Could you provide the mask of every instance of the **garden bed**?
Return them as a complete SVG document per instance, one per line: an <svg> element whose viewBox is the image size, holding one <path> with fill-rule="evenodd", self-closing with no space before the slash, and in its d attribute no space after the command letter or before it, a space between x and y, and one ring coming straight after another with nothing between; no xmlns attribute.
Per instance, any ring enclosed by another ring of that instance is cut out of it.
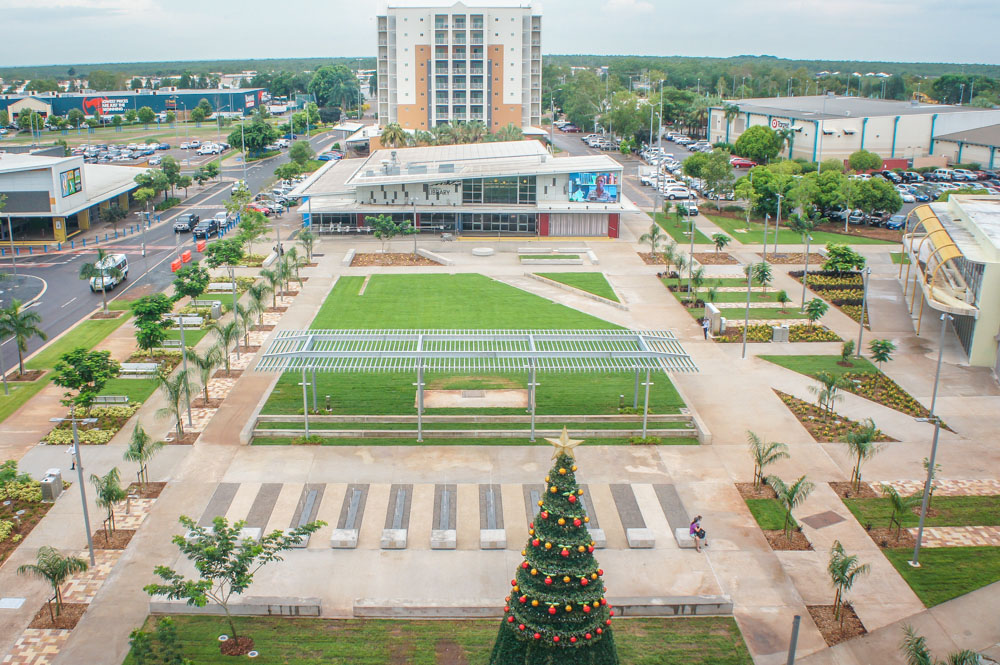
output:
<svg viewBox="0 0 1000 665"><path fill-rule="evenodd" d="M55 629L72 630L82 618L84 614L89 607L89 603L67 603L63 602L60 614L53 616L55 610L54 603L51 612L48 603L42 605L28 626L29 629Z"/></svg>
<svg viewBox="0 0 1000 665"><path fill-rule="evenodd" d="M759 487L755 487L753 483L735 483L736 489L744 500L749 499L776 499L776 492L768 485L761 483Z"/></svg>
<svg viewBox="0 0 1000 665"><path fill-rule="evenodd" d="M168 375L182 362L182 355L181 351L166 350L155 350L152 355L143 351L134 351L125 362L130 363L158 363L160 366L158 370Z"/></svg>
<svg viewBox="0 0 1000 665"><path fill-rule="evenodd" d="M808 288L856 321L861 321L864 287L863 278L860 272L846 272L819 270L810 272L806 279ZM804 271L792 271L787 274L802 284ZM868 315L866 311L865 316L865 327L869 325Z"/></svg>
<svg viewBox="0 0 1000 665"><path fill-rule="evenodd" d="M666 265L664 258L661 254L654 254L646 252L637 252L637 254L646 265Z"/></svg>
<svg viewBox="0 0 1000 665"><path fill-rule="evenodd" d="M32 382L40 378L45 374L46 370L27 370L23 373L16 373L7 377L7 382Z"/></svg>
<svg viewBox="0 0 1000 665"><path fill-rule="evenodd" d="M882 495L875 491L869 483L862 482L857 490L854 488L851 482L828 482L829 485L841 499L860 498L880 498Z"/></svg>
<svg viewBox="0 0 1000 665"><path fill-rule="evenodd" d="M835 605L807 606L810 615L829 647L868 633L866 629L849 602L841 607L841 619L835 619Z"/></svg>
<svg viewBox="0 0 1000 665"><path fill-rule="evenodd" d="M120 310L109 310L107 313L103 312L99 312L93 315L89 318L93 320L116 319L122 316L124 312Z"/></svg>
<svg viewBox="0 0 1000 665"><path fill-rule="evenodd" d="M167 482L155 482L143 483L133 482L128 487L126 492L130 494L134 492L139 498L157 498L166 486Z"/></svg>
<svg viewBox="0 0 1000 665"><path fill-rule="evenodd" d="M737 265L741 263L731 254L725 252L695 252L693 255L696 261L703 265Z"/></svg>
<svg viewBox="0 0 1000 665"><path fill-rule="evenodd" d="M103 528L94 532L92 539L95 548L107 550L124 550L128 545L132 538L135 534L135 530L115 529L108 538L106 530Z"/></svg>
<svg viewBox="0 0 1000 665"><path fill-rule="evenodd" d="M835 412L829 413L823 411L817 406L775 389L773 390L815 440L821 442L830 442L840 440L847 434L861 428L861 424L840 415ZM897 440L878 431L875 441L886 442L893 442Z"/></svg>
<svg viewBox="0 0 1000 665"><path fill-rule="evenodd" d="M96 418L97 422L91 425L78 424L78 437L81 444L86 445L102 445L107 444L138 410L142 406L142 402L132 402L126 405L93 406L88 414L82 407L76 407L74 412L77 418ZM42 442L51 445L69 445L73 444L72 429L72 423L68 421L62 421L43 438Z"/></svg>
<svg viewBox="0 0 1000 665"><path fill-rule="evenodd" d="M227 372L224 368L216 370L212 377L213 378L238 378L242 375L244 370L240 369L232 369Z"/></svg>
<svg viewBox="0 0 1000 665"><path fill-rule="evenodd" d="M411 253L390 253L356 253L351 263L351 267L378 266L440 266L440 264L422 256Z"/></svg>
<svg viewBox="0 0 1000 665"><path fill-rule="evenodd" d="M790 538L787 538L783 530L763 530L763 533L771 548L776 551L812 551L813 547L809 541L799 529L792 529Z"/></svg>
<svg viewBox="0 0 1000 665"><path fill-rule="evenodd" d="M31 480L24 476L0 484L0 558L1 565L41 520L54 504L42 502L40 485L39 481ZM4 465L5 471L13 468L16 474L16 464L11 461ZM16 513L22 510L26 512L19 516L20 525Z"/></svg>
<svg viewBox="0 0 1000 665"><path fill-rule="evenodd" d="M804 252L783 253L771 253L767 255L767 262L774 264L803 265L806 263L806 256ZM809 257L809 265L820 265L825 261L825 257L821 254L810 252Z"/></svg>
<svg viewBox="0 0 1000 665"><path fill-rule="evenodd" d="M164 445L192 445L196 442L200 435L200 432L185 431L184 436L180 439L174 438L177 432L171 431L163 441Z"/></svg>
<svg viewBox="0 0 1000 665"><path fill-rule="evenodd" d="M838 342L842 340L835 332L821 325L794 324L789 327L789 342ZM750 324L746 341L758 343L770 343L772 335L772 326L765 324ZM714 336L714 340L721 343L741 343L743 336L743 325L728 327L725 332Z"/></svg>

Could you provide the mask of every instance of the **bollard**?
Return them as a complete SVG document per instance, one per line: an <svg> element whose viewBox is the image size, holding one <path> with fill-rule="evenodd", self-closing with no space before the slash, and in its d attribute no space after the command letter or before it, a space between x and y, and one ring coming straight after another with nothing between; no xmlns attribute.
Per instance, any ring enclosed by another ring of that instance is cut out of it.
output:
<svg viewBox="0 0 1000 665"><path fill-rule="evenodd" d="M4 257L5 256L5 252L4 248L0 247L0 257Z"/></svg>
<svg viewBox="0 0 1000 665"><path fill-rule="evenodd" d="M33 254L33 250L32 246L28 246L29 255Z"/></svg>
<svg viewBox="0 0 1000 665"><path fill-rule="evenodd" d="M71 240L71 249L75 248L75 240Z"/></svg>
<svg viewBox="0 0 1000 665"><path fill-rule="evenodd" d="M57 251L61 251L62 250L62 246L61 242L58 242L57 245Z"/></svg>
<svg viewBox="0 0 1000 665"><path fill-rule="evenodd" d="M19 247L15 247L15 255L19 256L20 254L20 249Z"/></svg>
<svg viewBox="0 0 1000 665"><path fill-rule="evenodd" d="M47 245L43 245L43 253L47 253L48 249L48 245L46 244Z"/></svg>
<svg viewBox="0 0 1000 665"><path fill-rule="evenodd" d="M108 239L108 235L109 234L105 233L105 241L109 240Z"/></svg>
<svg viewBox="0 0 1000 665"><path fill-rule="evenodd" d="M115 233L114 238L117 239L118 237L118 231L116 230L113 232Z"/></svg>

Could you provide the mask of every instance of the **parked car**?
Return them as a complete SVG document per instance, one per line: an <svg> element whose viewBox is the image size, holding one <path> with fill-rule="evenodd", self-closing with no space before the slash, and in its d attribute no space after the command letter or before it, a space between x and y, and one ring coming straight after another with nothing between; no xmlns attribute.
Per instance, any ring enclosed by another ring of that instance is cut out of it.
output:
<svg viewBox="0 0 1000 665"><path fill-rule="evenodd" d="M951 169L943 168L939 168L930 173L930 179L940 182L950 182L953 178L953 172Z"/></svg>
<svg viewBox="0 0 1000 665"><path fill-rule="evenodd" d="M891 230L900 230L904 228L906 224L906 215L897 214L892 216L884 222L884 228Z"/></svg>
<svg viewBox="0 0 1000 665"><path fill-rule="evenodd" d="M699 210L695 202L691 202L681 204L680 209L681 213L686 216L694 216L699 214Z"/></svg>
<svg viewBox="0 0 1000 665"><path fill-rule="evenodd" d="M167 143L159 143L156 148L158 150L169 150L171 146Z"/></svg>
<svg viewBox="0 0 1000 665"><path fill-rule="evenodd" d="M966 169L954 169L952 172L952 179L956 181L974 181L978 180L978 179L974 172Z"/></svg>
<svg viewBox="0 0 1000 665"><path fill-rule="evenodd" d="M317 156L317 161L335 161L340 159L344 156L331 152L324 152Z"/></svg>
<svg viewBox="0 0 1000 665"><path fill-rule="evenodd" d="M688 199L692 197L691 193L688 189L681 187L666 188L663 194L668 200L683 199Z"/></svg>
<svg viewBox="0 0 1000 665"><path fill-rule="evenodd" d="M148 160L148 165L151 166L156 166L161 164L162 162L162 158L158 156L154 156Z"/></svg>
<svg viewBox="0 0 1000 665"><path fill-rule="evenodd" d="M731 157L730 163L733 168L751 168L757 165L754 161L745 158L739 157Z"/></svg>
<svg viewBox="0 0 1000 665"><path fill-rule="evenodd" d="M243 190L249 191L249 187L245 181L241 179L236 181L233 185L231 189L231 193L235 194L240 191Z"/></svg>
<svg viewBox="0 0 1000 665"><path fill-rule="evenodd" d="M219 224L218 220L214 218L210 218L199 222L194 228L192 232L193 237L198 238L208 238L219 233Z"/></svg>
<svg viewBox="0 0 1000 665"><path fill-rule="evenodd" d="M579 133L581 130L577 126L573 125L565 125L561 127L560 126L560 130L565 133Z"/></svg>
<svg viewBox="0 0 1000 665"><path fill-rule="evenodd" d="M190 149L192 145L188 142L182 142L179 147L181 149Z"/></svg>
<svg viewBox="0 0 1000 665"><path fill-rule="evenodd" d="M199 215L192 213L183 213L173 222L173 228L174 232L191 232L200 221Z"/></svg>
<svg viewBox="0 0 1000 665"><path fill-rule="evenodd" d="M249 210L260 212L266 216L270 216L272 212L271 209L265 206L260 203L253 203L246 207Z"/></svg>
<svg viewBox="0 0 1000 665"><path fill-rule="evenodd" d="M202 145L201 144L200 140L192 140L189 144L189 148L194 149L198 148Z"/></svg>
<svg viewBox="0 0 1000 665"><path fill-rule="evenodd" d="M220 228L224 226L228 221L228 217L227 213L223 212L218 212L213 217L217 222Z"/></svg>

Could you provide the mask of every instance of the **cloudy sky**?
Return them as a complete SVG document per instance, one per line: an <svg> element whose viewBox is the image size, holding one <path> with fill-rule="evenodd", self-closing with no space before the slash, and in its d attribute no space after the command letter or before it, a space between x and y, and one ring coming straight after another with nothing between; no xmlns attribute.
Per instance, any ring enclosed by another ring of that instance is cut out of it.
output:
<svg viewBox="0 0 1000 665"><path fill-rule="evenodd" d="M1000 51L995 42L1000 26L1000 3L996 0L809 0L714 0L710 2L681 2L677 0L543 0L543 53L579 53L714 56L765 54L791 58L846 59L1000 64ZM255 0L0 0L3 34L0 44L0 65L18 65L264 57L358 56L375 54L374 14L379 10L380 0L300 0L288 3ZM948 30L935 29L939 20L946 19Z"/></svg>

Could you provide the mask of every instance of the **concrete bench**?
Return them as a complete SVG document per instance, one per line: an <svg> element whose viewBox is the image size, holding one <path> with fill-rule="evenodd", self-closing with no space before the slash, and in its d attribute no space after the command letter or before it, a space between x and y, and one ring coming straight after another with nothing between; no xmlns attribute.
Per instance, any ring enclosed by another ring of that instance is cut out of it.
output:
<svg viewBox="0 0 1000 665"><path fill-rule="evenodd" d="M317 617L321 616L321 599L317 597L259 597L250 596L242 598L228 606L231 613L238 616L296 616ZM184 601L167 600L160 598L149 602L149 612L156 614L185 615L224 615L225 612L219 604L209 603L203 607L191 605Z"/></svg>
<svg viewBox="0 0 1000 665"><path fill-rule="evenodd" d="M292 528L297 528L305 525L312 521L312 516L315 509L318 495L318 490L310 490L306 495L301 513ZM311 534L305 534L299 542L292 546L296 548L304 548L308 546L309 540Z"/></svg>
<svg viewBox="0 0 1000 665"><path fill-rule="evenodd" d="M487 485L480 485L480 504L481 518L480 545L481 549L506 549L506 536L502 518L502 500L499 490L499 486Z"/></svg>
<svg viewBox="0 0 1000 665"><path fill-rule="evenodd" d="M165 339L160 345L161 348L181 348L181 339Z"/></svg>
<svg viewBox="0 0 1000 665"><path fill-rule="evenodd" d="M457 549L457 533L454 522L456 514L456 490L453 486L441 485L436 488L435 507L436 513L430 538L430 549Z"/></svg>
<svg viewBox="0 0 1000 665"><path fill-rule="evenodd" d="M124 395L103 395L95 397L93 404L95 405L128 405L130 398Z"/></svg>
<svg viewBox="0 0 1000 665"><path fill-rule="evenodd" d="M644 549L653 548L655 544L655 536L652 530L648 528L630 528L626 530L627 543L629 547L635 549Z"/></svg>
<svg viewBox="0 0 1000 665"><path fill-rule="evenodd" d="M403 488L398 488L395 493L395 501L391 504L390 512L387 516L387 524L382 533L380 544L382 549L405 549L407 545L407 516L406 512L407 504L407 490Z"/></svg>
<svg viewBox="0 0 1000 665"><path fill-rule="evenodd" d="M342 266L347 267L351 266L356 254L357 250L353 248L347 251L344 258L341 260Z"/></svg>
<svg viewBox="0 0 1000 665"><path fill-rule="evenodd" d="M694 538L690 535L689 528L682 527L674 530L675 539L680 549L694 549L695 545Z"/></svg>
<svg viewBox="0 0 1000 665"><path fill-rule="evenodd" d="M191 306L201 308L210 308L210 318L217 319L221 318L222 310L222 303L217 300L192 300L190 303Z"/></svg>
<svg viewBox="0 0 1000 665"><path fill-rule="evenodd" d="M245 540L260 541L262 534L262 529L254 527L245 527L240 530L239 539L241 541ZM196 532L192 530L185 533L184 537L186 541L192 541L196 536ZM214 533L214 527L207 527L205 531L210 534Z"/></svg>
<svg viewBox="0 0 1000 665"><path fill-rule="evenodd" d="M155 376L160 367L159 363L122 363L120 366L120 375L126 378L143 377Z"/></svg>
<svg viewBox="0 0 1000 665"><path fill-rule="evenodd" d="M358 535L362 510L361 503L364 492L355 488L345 499L348 503L347 513L342 527L334 529L331 534L330 547L336 549L353 549L357 547Z"/></svg>
<svg viewBox="0 0 1000 665"><path fill-rule="evenodd" d="M221 283L210 283L207 288L205 292L220 292L224 291L231 292L234 287L234 282L223 282Z"/></svg>
<svg viewBox="0 0 1000 665"><path fill-rule="evenodd" d="M164 320L172 322L174 326L180 326L182 322L186 328L189 327L196 328L202 326L205 317L199 316L174 316L169 316Z"/></svg>
<svg viewBox="0 0 1000 665"><path fill-rule="evenodd" d="M617 616L628 617L697 616L731 616L733 612L733 603L731 597L724 595L699 595L694 596L632 597L608 598L608 602L614 605Z"/></svg>

